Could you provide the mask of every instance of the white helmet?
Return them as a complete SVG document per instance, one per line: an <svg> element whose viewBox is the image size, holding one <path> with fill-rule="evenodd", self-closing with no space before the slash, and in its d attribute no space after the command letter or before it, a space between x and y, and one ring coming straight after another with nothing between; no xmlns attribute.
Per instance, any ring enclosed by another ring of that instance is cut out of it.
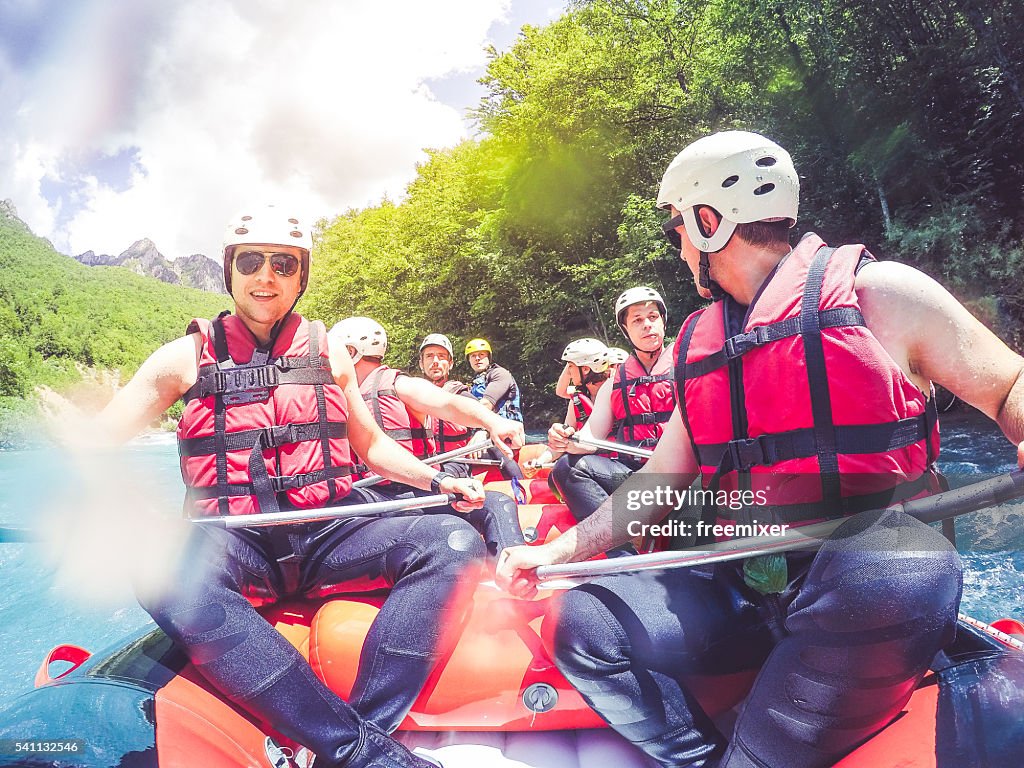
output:
<svg viewBox="0 0 1024 768"><path fill-rule="evenodd" d="M642 303L653 302L657 305L664 321L667 323L667 311L665 303L661 295L655 290L646 286L639 286L625 290L618 298L615 305L615 315L617 324L624 328L623 316L626 310L631 306Z"/></svg>
<svg viewBox="0 0 1024 768"><path fill-rule="evenodd" d="M419 347L419 352L422 353L423 349L428 346L435 345L444 348L452 359L454 359L452 344L447 336L442 334L435 333L429 334L424 338Z"/></svg>
<svg viewBox="0 0 1024 768"><path fill-rule="evenodd" d="M776 143L758 134L744 131L726 131L702 138L692 143L676 156L664 174L657 198L658 208L675 207L682 216L686 232L693 246L703 253L715 253L726 246L737 224L787 219L795 226L799 204L799 179L789 154ZM700 205L711 206L722 216L721 225L711 237L704 236L698 224L694 209Z"/></svg>
<svg viewBox="0 0 1024 768"><path fill-rule="evenodd" d="M562 354L561 360L572 363L578 366L586 366L596 373L601 373L609 367L608 348L603 342L594 338L582 338L574 341L567 345Z"/></svg>
<svg viewBox="0 0 1024 768"><path fill-rule="evenodd" d="M308 282L312 237L310 229L299 217L288 215L284 209L270 205L247 208L233 217L225 232L222 252L225 285L229 294L231 293L231 256L234 246L245 244L284 245L300 248L304 250L301 260L300 277L300 297L305 290Z"/></svg>
<svg viewBox="0 0 1024 768"><path fill-rule="evenodd" d="M355 354L351 356L354 364L365 356L383 358L386 352L388 344L387 335L383 327L373 319L360 316L353 316L345 319L335 324L329 332L329 337L332 343L339 343L355 349Z"/></svg>
<svg viewBox="0 0 1024 768"><path fill-rule="evenodd" d="M618 365L624 363L629 357L629 353L622 349L617 347L610 347L608 350L608 359L610 365Z"/></svg>

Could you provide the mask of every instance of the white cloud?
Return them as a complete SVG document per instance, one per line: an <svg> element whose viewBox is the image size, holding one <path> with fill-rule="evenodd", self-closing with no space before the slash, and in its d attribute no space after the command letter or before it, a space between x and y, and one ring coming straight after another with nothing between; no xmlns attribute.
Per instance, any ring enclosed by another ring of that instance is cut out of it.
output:
<svg viewBox="0 0 1024 768"><path fill-rule="evenodd" d="M264 0L183 0L179 2L91 0L65 16L60 10L70 4L55 2L45 51L35 51L31 66L18 66L0 54L0 72L17 74L0 92L17 107L0 120L0 178L9 180L0 197L12 197L29 226L71 254L90 249L116 254L137 238L149 236L168 257L218 250L223 225L236 209L250 202L285 201L311 216L333 214L402 193L426 147L451 146L470 130L460 110L438 102L423 81L484 65L488 28L508 13L510 0L445 0L437 3L322 0L293 3ZM135 160L116 183L105 177L96 161L104 155ZM51 204L55 189L63 190L62 206Z"/></svg>

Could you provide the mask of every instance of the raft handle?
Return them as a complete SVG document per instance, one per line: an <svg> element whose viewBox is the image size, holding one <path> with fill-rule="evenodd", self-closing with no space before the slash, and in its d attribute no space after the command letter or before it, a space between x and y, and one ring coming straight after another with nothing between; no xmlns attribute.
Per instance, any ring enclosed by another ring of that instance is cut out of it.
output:
<svg viewBox="0 0 1024 768"><path fill-rule="evenodd" d="M91 652L79 646L68 644L63 644L53 648L46 656L35 676L34 684L37 688L51 683L71 673L92 656ZM55 662L67 662L73 665L54 677L50 676L49 669L50 665Z"/></svg>

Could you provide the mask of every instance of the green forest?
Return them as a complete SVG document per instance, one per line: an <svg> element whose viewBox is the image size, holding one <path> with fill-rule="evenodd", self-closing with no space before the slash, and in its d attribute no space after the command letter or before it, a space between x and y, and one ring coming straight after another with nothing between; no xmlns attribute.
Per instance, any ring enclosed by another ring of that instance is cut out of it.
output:
<svg viewBox="0 0 1024 768"><path fill-rule="evenodd" d="M414 368L416 343L428 332L447 332L459 347L474 336L490 339L496 361L510 367L523 388L528 427L538 429L557 411L553 389L563 345L584 334L623 344L612 315L613 300L625 287L650 283L667 298L672 331L699 302L689 274L662 237L654 197L664 168L687 143L712 131L739 128L763 132L790 150L802 178L802 208L794 237L813 230L833 244L862 242L879 258L900 259L938 278L1001 336L1019 349L1024 341L1024 249L1024 36L1013 32L1021 3L1007 0L871 0L576 0L561 17L543 28L525 27L510 50L489 50L485 97L472 113L478 137L453 147L431 149L404 197L320 222L309 289L298 308L330 324L355 313L374 317L389 330L392 365ZM9 411L38 383L69 382L86 366L132 372L151 349L181 332L188 317L216 314L227 298L174 288L112 268L84 268L12 224L0 222L0 314L0 408ZM469 369L459 353L455 375L468 379Z"/></svg>
<svg viewBox="0 0 1024 768"><path fill-rule="evenodd" d="M1024 301L1021 238L1024 228L1024 37L1013 31L1020 2L860 0L578 0L562 17L544 28L525 27L510 51L490 51L486 97L474 112L481 138L430 152L403 200L347 212L324 225L303 310L330 323L351 314L367 314L384 324L392 338L392 365L415 365L415 343L427 332L446 332L459 342L483 335L525 388L528 425L541 427L540 411L551 408L560 351L573 338L592 334L622 344L612 313L614 299L623 289L643 282L657 287L668 300L672 332L699 303L688 272L663 240L653 198L666 165L687 143L710 132L737 127L764 133L790 150L802 178L802 208L794 236L813 230L832 243L862 242L877 256L912 263L943 282L1004 338L1020 347ZM462 356L454 373L470 375Z"/></svg>
<svg viewBox="0 0 1024 768"><path fill-rule="evenodd" d="M229 306L229 297L163 283L119 267L88 267L56 252L47 240L34 236L20 220L0 214L0 377L0 444L33 441L31 393L35 386L46 385L63 389L74 386L79 397L105 399L119 378L122 384L155 348L183 333L189 320L196 316L212 317Z"/></svg>

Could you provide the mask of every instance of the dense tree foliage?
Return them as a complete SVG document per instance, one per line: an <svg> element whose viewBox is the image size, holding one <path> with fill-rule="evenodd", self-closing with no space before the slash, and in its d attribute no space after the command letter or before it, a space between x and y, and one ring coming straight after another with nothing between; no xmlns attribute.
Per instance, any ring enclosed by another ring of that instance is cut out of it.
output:
<svg viewBox="0 0 1024 768"><path fill-rule="evenodd" d="M941 279L1011 343L1022 344L1024 226L1024 37L1012 32L1019 0L939 0L919 4L902 0L576 0L562 17L543 28L526 27L509 51L493 51L484 82L488 93L475 111L479 138L430 152L401 202L388 201L322 222L309 289L299 309L330 324L353 313L373 316L389 329L392 364L414 368L416 344L427 332L447 332L458 345L483 335L524 386L527 420L535 429L560 408L552 393L559 351L573 338L588 334L623 343L612 316L613 299L625 288L642 283L655 285L668 299L671 330L699 304L689 275L659 234L664 215L653 208L657 185L668 161L688 142L717 129L746 128L766 133L791 150L802 177L802 210L795 236L814 229L831 242L863 242L880 257L902 259ZM188 316L214 313L227 299L177 290L115 270L87 269L53 253L43 242L7 225L0 232L0 396L24 395L34 383L74 376L75 364L131 371L155 345L179 332ZM470 375L460 354L455 375Z"/></svg>
<svg viewBox="0 0 1024 768"><path fill-rule="evenodd" d="M126 380L155 348L181 334L194 316L213 316L228 306L228 297L170 285L115 267L88 267L56 252L48 242L32 235L19 220L0 214L0 366L0 440L8 439L12 424L25 409L23 398L38 384L62 386L81 380L86 371L109 371L108 378Z"/></svg>
<svg viewBox="0 0 1024 768"><path fill-rule="evenodd" d="M1020 344L1024 183L1024 40L1010 27L1020 3L944 0L928 3L795 0L578 0L561 18L541 29L526 26L510 51L494 52L484 81L489 93L476 111L481 138L431 153L401 204L390 201L325 222L305 311L331 322L354 313L372 315L393 335L393 364L414 365L416 341L428 332L447 332L460 342L477 335L490 338L500 359L528 386L527 409L550 405L558 351L575 336L596 335L620 342L611 311L615 295L628 286L647 282L661 289L670 303L671 329L698 304L689 277L659 235L663 217L652 204L666 162L686 143L711 131L742 127L766 133L790 149L802 175L803 203L796 235L813 229L832 241L864 242L877 256L901 258L944 281L1002 334Z"/></svg>

